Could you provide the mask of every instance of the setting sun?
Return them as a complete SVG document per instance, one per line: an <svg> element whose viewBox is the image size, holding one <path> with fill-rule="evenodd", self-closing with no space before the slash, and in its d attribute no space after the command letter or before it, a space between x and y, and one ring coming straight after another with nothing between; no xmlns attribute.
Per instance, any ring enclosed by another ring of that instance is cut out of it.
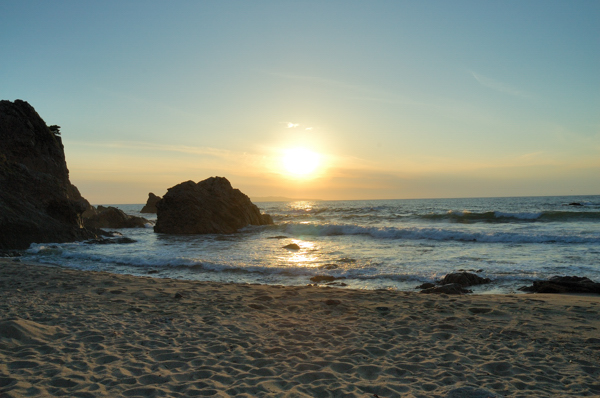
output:
<svg viewBox="0 0 600 398"><path fill-rule="evenodd" d="M304 148L294 148L290 149L284 150L282 160L284 168L289 173L301 177L308 177L317 170L321 163L321 156L314 152Z"/></svg>

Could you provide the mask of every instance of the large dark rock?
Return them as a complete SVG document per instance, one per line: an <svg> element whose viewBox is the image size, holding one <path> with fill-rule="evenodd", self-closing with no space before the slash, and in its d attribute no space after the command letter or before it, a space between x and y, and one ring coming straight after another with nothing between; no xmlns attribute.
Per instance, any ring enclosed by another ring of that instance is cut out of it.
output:
<svg viewBox="0 0 600 398"><path fill-rule="evenodd" d="M143 213L151 213L156 214L157 210L156 203L162 199L154 193L150 192L146 204L142 209L140 212Z"/></svg>
<svg viewBox="0 0 600 398"><path fill-rule="evenodd" d="M12 102L2 100L0 106L0 249L25 249L32 243L63 242L87 239L97 237L96 233L85 228L82 223L81 214L89 204L80 194L76 187L70 183L64 152L64 148L57 129L53 133L31 105L24 101L18 100Z"/></svg>
<svg viewBox="0 0 600 398"><path fill-rule="evenodd" d="M570 276L554 276L548 280L534 281L532 286L519 288L519 290L528 292L541 293L588 293L600 294L600 283L594 282L588 278L584 277Z"/></svg>
<svg viewBox="0 0 600 398"><path fill-rule="evenodd" d="M310 278L311 281L316 283L329 282L335 281L336 279L340 279L342 278L337 278L333 276L325 275L317 275Z"/></svg>
<svg viewBox="0 0 600 398"><path fill-rule="evenodd" d="M157 204L157 219L154 231L159 233L188 234L233 233L248 225L265 225L274 223L270 216L261 214L257 206L253 204L247 196L237 189L233 189L228 179L221 177L212 177L197 183L190 181L181 183L171 188Z"/></svg>
<svg viewBox="0 0 600 398"><path fill-rule="evenodd" d="M143 228L150 222L144 218L125 214L122 210L111 206L107 207L99 206L95 208L91 206L83 214L83 221L86 228L96 229L101 228Z"/></svg>
<svg viewBox="0 0 600 398"><path fill-rule="evenodd" d="M491 283L490 278L482 278L475 274L466 272L458 272L454 273L448 274L442 279L434 283L425 283L417 287L417 289L421 289L421 293L434 293L457 294L470 293L473 291L463 288L469 286Z"/></svg>
<svg viewBox="0 0 600 398"><path fill-rule="evenodd" d="M464 287L490 283L492 281L488 278L482 278L475 274L466 272L460 272L456 273L448 274L438 283L442 285L451 284L458 284Z"/></svg>

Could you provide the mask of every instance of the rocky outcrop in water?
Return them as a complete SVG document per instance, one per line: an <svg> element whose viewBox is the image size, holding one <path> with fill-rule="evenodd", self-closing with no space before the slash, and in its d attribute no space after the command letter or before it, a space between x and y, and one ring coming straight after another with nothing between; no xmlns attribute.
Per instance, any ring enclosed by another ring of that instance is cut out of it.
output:
<svg viewBox="0 0 600 398"><path fill-rule="evenodd" d="M102 206L98 206L97 209L91 206L82 214L84 226L87 228L95 229L100 228L114 228L118 229L123 228L143 228L150 222L144 218L125 214L122 210L111 206L106 207Z"/></svg>
<svg viewBox="0 0 600 398"><path fill-rule="evenodd" d="M13 102L2 100L0 106L0 249L25 249L32 243L61 242L80 240L97 237L96 233L85 228L82 223L81 214L89 204L80 194L77 188L70 183L63 146L58 129L51 130L31 105L24 101L18 100Z"/></svg>
<svg viewBox="0 0 600 398"><path fill-rule="evenodd" d="M547 280L535 281L533 282L532 286L519 288L519 290L528 292L539 293L587 293L600 294L600 283L595 282L586 277L570 276L554 276Z"/></svg>
<svg viewBox="0 0 600 398"><path fill-rule="evenodd" d="M212 177L197 183L190 181L181 183L171 188L157 204L157 220L154 229L158 233L181 234L190 234L233 233L248 225L265 225L273 223L271 217L265 214L261 214L257 206L253 204L247 196L237 189L232 188L230 183L225 177Z"/></svg>
<svg viewBox="0 0 600 398"><path fill-rule="evenodd" d="M161 199L160 197L151 192L150 191L147 201L145 205L140 212L143 213L150 213L155 214L157 213L157 209L156 205Z"/></svg>
<svg viewBox="0 0 600 398"><path fill-rule="evenodd" d="M448 274L443 278L435 283L426 283L417 287L418 289L422 289L421 293L436 293L455 294L470 293L473 291L463 288L465 287L483 284L487 284L492 281L488 278L482 278L475 274L467 272L459 272Z"/></svg>
<svg viewBox="0 0 600 398"><path fill-rule="evenodd" d="M448 274L438 283L442 285L453 284L458 284L464 287L490 283L492 281L488 278L483 278L475 274L467 272L459 272L455 273Z"/></svg>

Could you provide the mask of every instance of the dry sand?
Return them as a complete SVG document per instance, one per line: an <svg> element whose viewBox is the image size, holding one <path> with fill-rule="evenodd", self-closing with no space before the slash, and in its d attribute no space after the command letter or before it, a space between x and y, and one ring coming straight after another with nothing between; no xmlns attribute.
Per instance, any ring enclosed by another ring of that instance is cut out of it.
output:
<svg viewBox="0 0 600 398"><path fill-rule="evenodd" d="M66 396L71 397L186 397L190 396L357 397L563 397L600 396L600 296L506 295L474 295L452 296L389 291L363 291L332 288L222 284L159 279L79 271L0 260L0 397Z"/></svg>

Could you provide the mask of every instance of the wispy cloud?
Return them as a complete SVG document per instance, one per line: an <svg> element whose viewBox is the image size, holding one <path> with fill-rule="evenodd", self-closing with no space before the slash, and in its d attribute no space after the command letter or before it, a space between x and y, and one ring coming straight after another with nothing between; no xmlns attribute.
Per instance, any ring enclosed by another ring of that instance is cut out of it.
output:
<svg viewBox="0 0 600 398"><path fill-rule="evenodd" d="M305 127L301 124L299 123L287 122L283 122L287 129L292 129L299 128L299 127L305 130L306 131L310 131L314 129L314 127Z"/></svg>
<svg viewBox="0 0 600 398"><path fill-rule="evenodd" d="M269 73L272 75L281 78L292 80L302 81L322 86L330 87L338 89L346 90L348 99L364 101L371 101L387 103L400 104L427 105L423 103L388 91L387 90L365 85L358 85L338 80L318 77L280 73Z"/></svg>
<svg viewBox="0 0 600 398"><path fill-rule="evenodd" d="M515 96L520 97L526 98L530 98L531 94L505 83L497 81L488 77L479 74L475 72L471 71L471 74L475 79L478 83L485 87L492 89L496 91Z"/></svg>
<svg viewBox="0 0 600 398"><path fill-rule="evenodd" d="M322 78L318 77L312 76L299 75L273 72L267 72L271 75L282 78L292 80L296 80L314 83L321 85L330 86L338 88L344 88L354 90L362 90L366 88L364 86L356 85L333 79Z"/></svg>
<svg viewBox="0 0 600 398"><path fill-rule="evenodd" d="M89 147L103 148L124 149L154 151L173 152L200 155L207 155L217 157L227 158L237 156L233 151L208 147L198 147L179 145L156 144L152 143L128 141L95 142L94 142L69 141L74 144Z"/></svg>
<svg viewBox="0 0 600 398"><path fill-rule="evenodd" d="M271 75L288 80L295 80L309 83L324 87L329 87L345 93L346 98L357 101L374 102L378 102L396 105L406 105L424 107L429 109L438 107L437 105L403 95L396 92L392 92L385 88L376 87L362 84L354 84L338 80L312 76L308 76L280 73L270 73Z"/></svg>

